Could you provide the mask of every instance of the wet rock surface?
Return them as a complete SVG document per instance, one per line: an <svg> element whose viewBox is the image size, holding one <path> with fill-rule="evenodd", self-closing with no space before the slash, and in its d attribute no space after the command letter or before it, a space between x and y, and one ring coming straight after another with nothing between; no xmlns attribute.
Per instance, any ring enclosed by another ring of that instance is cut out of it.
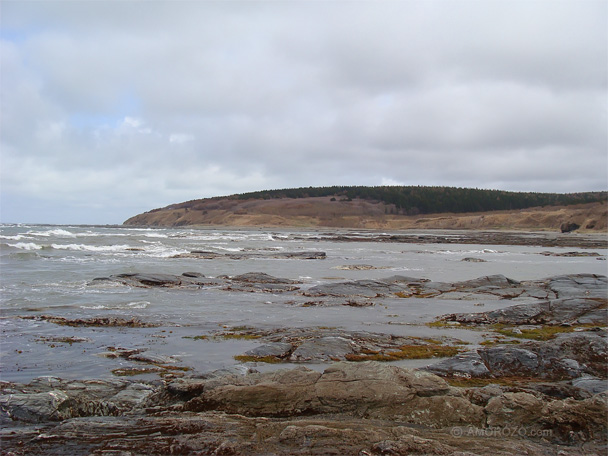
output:
<svg viewBox="0 0 608 456"><path fill-rule="evenodd" d="M117 357L129 364L124 369L152 369L171 374L154 381L115 379L71 381L44 376L27 384L0 382L0 408L2 451L6 454L142 455L147 454L310 454L375 455L442 454L492 455L605 454L608 405L606 314L607 277L590 274L566 275L531 281L516 281L499 274L453 283L403 276L312 285L258 272L229 276L206 277L197 271L180 275L126 273L92 281L90 287L109 283L142 288L198 289L208 287L223 291L274 293L286 304L307 307L339 305L370 306L388 299L501 300L514 303L488 312L445 314L429 326L450 329L450 335L430 338L411 337L326 327L278 328L225 328L201 337L201 344L227 339L247 339L257 344L234 358L246 364L195 378L180 368L176 359L137 348L109 347L100 356ZM24 317L70 326L120 326L145 329L150 323L116 317L93 318L84 320L45 315ZM453 336L457 328L486 332L486 345L466 345ZM326 363L323 372L303 367L256 372L261 363ZM437 363L415 370L376 361L441 357Z"/></svg>
<svg viewBox="0 0 608 456"><path fill-rule="evenodd" d="M261 258L282 259L321 260L326 258L326 253L319 251L287 252L250 252L228 253L220 253L209 251L202 251L196 250L188 253L178 254L171 257L174 258L209 259L230 259L237 260Z"/></svg>
<svg viewBox="0 0 608 456"><path fill-rule="evenodd" d="M607 248L608 240L603 236L590 236L571 233L560 235L556 233L501 231L490 231L476 230L474 231L457 231L447 234L423 233L383 234L362 236L354 234L326 233L322 239L329 239L341 242L380 242L414 244L422 243L429 244L466 244L489 245L519 245L553 247L598 248Z"/></svg>
<svg viewBox="0 0 608 456"><path fill-rule="evenodd" d="M605 450L607 401L605 394L589 394L585 399L557 399L540 392L496 385L479 388L455 387L432 373L372 362L360 363L336 363L320 373L303 367L266 373L220 373L203 378L192 378L150 383L118 380L67 381L52 377L37 378L28 385L1 383L0 407L3 426L1 432L4 454L128 454L132 455L155 454L276 454L280 455L309 454L375 455L440 454L504 455L511 454L598 454Z"/></svg>

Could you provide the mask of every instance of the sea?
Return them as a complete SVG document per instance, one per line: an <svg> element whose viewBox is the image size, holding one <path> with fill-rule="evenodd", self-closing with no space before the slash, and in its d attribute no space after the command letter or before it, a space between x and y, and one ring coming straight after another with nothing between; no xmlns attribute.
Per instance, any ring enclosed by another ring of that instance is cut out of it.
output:
<svg viewBox="0 0 608 456"><path fill-rule="evenodd" d="M26 383L41 375L75 379L110 378L122 369L139 366L138 362L107 354L131 350L170 360L190 375L202 375L215 370L244 366L233 358L261 344L254 339L213 337L223 331L244 327L270 330L286 328L327 328L418 337L454 336L473 345L481 342L482 332L429 327L425 324L446 313L486 311L514 304L510 301L493 300L407 299L391 296L378 299L374 306L301 306L285 293L246 292L211 286L192 289L142 288L93 279L126 273L162 273L179 275L185 272L196 272L210 278L256 272L299 281L301 292L317 284L400 275L452 283L498 273L516 280L534 280L564 274L590 273L607 274L606 249L460 244L456 242L440 244L385 242L392 233L369 230L233 228L139 228L120 226L65 226L0 224L0 380ZM154 327L70 326L56 324L50 317L62 317L70 320L112 317L150 322ZM272 252L297 252L325 251L326 259L272 258ZM195 249L224 254L212 259L176 258ZM552 256L547 254L571 251L596 252L599 256ZM265 370L286 366L249 363L245 366ZM158 378L158 373L143 373L136 378ZM241 258L229 257L233 253L257 253ZM429 360L400 361L418 366ZM444 232L445 236L458 236L458 232ZM308 366L323 370L325 364ZM468 257L483 261L462 261Z"/></svg>

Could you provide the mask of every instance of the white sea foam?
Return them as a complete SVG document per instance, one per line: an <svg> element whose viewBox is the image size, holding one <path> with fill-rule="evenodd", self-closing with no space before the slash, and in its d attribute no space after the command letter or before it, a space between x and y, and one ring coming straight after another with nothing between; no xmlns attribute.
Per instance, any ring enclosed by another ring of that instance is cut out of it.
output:
<svg viewBox="0 0 608 456"><path fill-rule="evenodd" d="M128 245L114 245L98 246L82 244L51 244L51 247L58 250L86 251L103 252L120 252L130 248L132 248Z"/></svg>
<svg viewBox="0 0 608 456"><path fill-rule="evenodd" d="M31 231L27 233L33 236L39 236L48 237L53 236L64 237L75 238L77 235L69 231L63 229L57 228L58 229L53 229L46 231Z"/></svg>
<svg viewBox="0 0 608 456"><path fill-rule="evenodd" d="M137 301L135 302L131 302L123 304L109 305L97 304L99 305L84 305L78 306L82 309L98 310L105 309L110 310L133 309L143 309L147 308L150 303L149 301Z"/></svg>
<svg viewBox="0 0 608 456"><path fill-rule="evenodd" d="M165 234L159 233L147 233L142 236L144 236L150 238L167 238L169 237Z"/></svg>
<svg viewBox="0 0 608 456"><path fill-rule="evenodd" d="M15 244L7 244L8 246L24 250L39 250L43 249L43 246L35 243L30 242L28 243L23 242L19 242Z"/></svg>
<svg viewBox="0 0 608 456"><path fill-rule="evenodd" d="M216 245L212 246L216 249L231 252L241 252L245 250L244 248L236 248L224 247Z"/></svg>
<svg viewBox="0 0 608 456"><path fill-rule="evenodd" d="M504 253L497 250L487 249L476 250L475 248L471 250L437 250L436 252L428 251L424 253L434 253L447 255L478 254L491 254Z"/></svg>
<svg viewBox="0 0 608 456"><path fill-rule="evenodd" d="M19 235L10 236L4 235L0 235L0 239L13 240L32 239L32 237L27 236L19 234Z"/></svg>

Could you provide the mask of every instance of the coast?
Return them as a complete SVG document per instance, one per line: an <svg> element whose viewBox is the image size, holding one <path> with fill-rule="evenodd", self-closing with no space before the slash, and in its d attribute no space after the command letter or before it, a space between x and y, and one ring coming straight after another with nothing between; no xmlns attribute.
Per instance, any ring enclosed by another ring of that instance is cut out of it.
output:
<svg viewBox="0 0 608 456"><path fill-rule="evenodd" d="M463 340L407 337L323 328L285 328L281 331L265 331L254 328L230 328L212 337L250 338L260 344L237 359L262 364L289 362L301 363L301 367L261 372L245 365L200 376L167 375L158 381L116 380L63 380L57 377L40 377L27 384L1 382L2 440L4 454L55 454L70 447L70 454L285 454L399 455L414 454L454 454L481 455L520 454L600 454L606 447L607 382L606 377L606 276L587 274L560 276L541 281L516 281L500 275L453 283L440 283L400 276L377 280L361 280L317 286L297 295L297 282L254 273L230 278L219 278L214 284L232 290L259 293L292 293L302 306L373 306L381 296L395 295L403 299L532 299L531 303L510 305L497 311L443 315L429 326L484 330L485 343L472 350ZM208 280L188 273L181 276L128 274L96 280L117 282L143 288L159 287L186 288L210 285ZM387 362L419 357L443 360L422 369L402 368ZM171 362L131 352L115 354L153 367ZM103 325L123 323L58 320L39 316L60 325ZM320 372L306 367L306 363L336 361Z"/></svg>
<svg viewBox="0 0 608 456"><path fill-rule="evenodd" d="M108 370L105 375L63 374L59 366L45 376L0 382L2 454L142 455L147 454L288 455L301 454L380 455L428 454L433 455L598 455L606 451L607 377L607 313L606 242L600 235L576 233L513 233L475 232L277 231L139 230L109 227L98 232L71 229L15 234L9 236L64 237L51 240L52 249L23 253L14 246L15 268L29 261L39 264L53 263L86 280L74 283L59 307L52 302L13 308L3 322L33 331L20 346L4 345L11 357L34 357L37 352L17 353L29 345L59 359L91 360ZM22 269L14 294L30 279L34 290L46 283L29 269ZM222 354L223 368L201 369L199 361ZM52 277L53 301L69 280Z"/></svg>

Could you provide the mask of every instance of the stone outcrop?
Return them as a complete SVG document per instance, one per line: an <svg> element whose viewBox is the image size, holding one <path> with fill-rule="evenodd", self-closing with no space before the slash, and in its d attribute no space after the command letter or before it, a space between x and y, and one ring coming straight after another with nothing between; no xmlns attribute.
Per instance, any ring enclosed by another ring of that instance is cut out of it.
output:
<svg viewBox="0 0 608 456"><path fill-rule="evenodd" d="M257 258L288 259L315 260L321 260L326 258L326 253L319 251L285 252L274 251L268 252L250 252L228 253L220 253L209 251L202 251L197 250L186 253L178 254L171 257L174 258L207 259L226 259L239 260Z"/></svg>
<svg viewBox="0 0 608 456"><path fill-rule="evenodd" d="M428 367L430 371L441 375L470 378L481 377L481 378L518 377L539 378L555 380L568 380L586 375L606 378L606 361L608 357L608 343L604 331L598 334L591 332L569 333L560 334L554 339L542 342L531 341L513 345L506 344L476 349L439 362Z"/></svg>
<svg viewBox="0 0 608 456"><path fill-rule="evenodd" d="M493 386L481 388L456 388L432 373L369 362L365 363L337 363L320 372L304 368L263 373L219 372L203 378L187 378L155 383L108 380L67 381L51 377L39 378L27 385L2 383L0 397L3 451L7 454L29 454L50 455L68 451L72 455L109 454L187 454L278 455L311 454L370 455L446 454L505 455L515 452L536 455L561 452L566 455L598 453L606 442L606 416L608 406L605 394L590 395L584 399L555 399L540 392Z"/></svg>

